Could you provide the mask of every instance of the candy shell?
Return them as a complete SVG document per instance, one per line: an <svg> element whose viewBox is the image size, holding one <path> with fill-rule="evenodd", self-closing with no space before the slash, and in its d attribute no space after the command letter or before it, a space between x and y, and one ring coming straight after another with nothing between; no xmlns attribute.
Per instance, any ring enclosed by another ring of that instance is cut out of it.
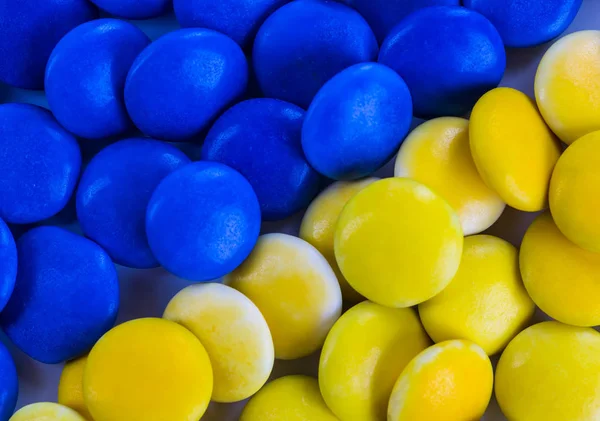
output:
<svg viewBox="0 0 600 421"><path fill-rule="evenodd" d="M93 421L85 403L83 393L83 379L84 371L87 361L87 355L74 360L67 362L64 367L59 381L58 390L58 403L74 410L87 420Z"/></svg>
<svg viewBox="0 0 600 421"><path fill-rule="evenodd" d="M0 219L0 262L3 262L0 266L0 312L4 309L14 289L17 272L17 252L15 242L12 233L2 219Z"/></svg>
<svg viewBox="0 0 600 421"><path fill-rule="evenodd" d="M375 182L356 194L345 206L339 218L335 234L334 247L337 262L346 279L353 288L370 300L389 307L409 307L432 298L446 287L458 270L463 246L463 236L459 219L448 203L426 186L412 180L403 178L390 178Z"/></svg>
<svg viewBox="0 0 600 421"><path fill-rule="evenodd" d="M9 421L87 421L75 411L65 406L59 404L47 402L42 402L40 403L36 403L23 407L12 416Z"/></svg>
<svg viewBox="0 0 600 421"><path fill-rule="evenodd" d="M288 360L300 358L311 354L322 346L330 329L341 314L342 300L340 288L333 272L326 260L313 246L301 239L285 234L268 234L260 237L255 248L246 261L232 273L225 277L224 282L241 292L254 302L266 319L273 338L276 358Z"/></svg>
<svg viewBox="0 0 600 421"><path fill-rule="evenodd" d="M569 326L556 322L545 322L530 327L519 334L508 346L500 358L496 371L495 393L499 406L508 419L512 421L588 421L597 419L600 412L600 361L598 357L600 350L600 334L593 329Z"/></svg>
<svg viewBox="0 0 600 421"><path fill-rule="evenodd" d="M363 302L349 310L336 322L327 337L321 355L319 367L319 381L321 393L329 408L343 421L374 421L385 420L388 403L394 384L404 368L415 356L430 345L430 341L421 324L415 311L411 309L392 309L370 302Z"/></svg>
<svg viewBox="0 0 600 421"><path fill-rule="evenodd" d="M297 0L283 6L270 16L260 28L256 37L253 50L253 64L258 82L265 96L281 99L298 105L306 109L319 89L337 73L354 64L371 61L376 58L378 50L376 38L368 24L358 12L337 2L320 0Z"/></svg>
<svg viewBox="0 0 600 421"><path fill-rule="evenodd" d="M483 16L468 9L457 7L437 6L417 10L399 23L386 38L381 48L379 62L389 66L398 72L406 82L412 95L415 115L422 118L445 116L461 116L467 113L483 94L498 85L503 76L506 65L506 55L500 36L492 24Z"/></svg>
<svg viewBox="0 0 600 421"><path fill-rule="evenodd" d="M442 117L424 123L411 132L403 143L395 163L395 176L410 178L428 186L445 198L458 214L465 235L471 235L484 231L498 220L505 208L505 204L495 192L485 185L478 172L472 157L469 144L468 121L462 118L450 117Z"/></svg>
<svg viewBox="0 0 600 421"><path fill-rule="evenodd" d="M135 125L148 136L169 141L187 141L196 137L232 102L242 95L247 85L248 71L246 59L240 47L228 37L215 31L204 29L182 29L164 35L144 49L134 62L128 74L125 86L125 101L127 109Z"/></svg>
<svg viewBox="0 0 600 421"><path fill-rule="evenodd" d="M0 344L0 420L8 420L13 413L17 402L19 383L15 364L9 352L4 345Z"/></svg>
<svg viewBox="0 0 600 421"><path fill-rule="evenodd" d="M539 211L548 206L548 189L553 169L561 153L560 144L540 116L534 102L523 93L511 88L497 88L484 95L476 104L471 115L469 130L471 152L479 173L488 186L495 190L508 205L516 209L529 212Z"/></svg>
<svg viewBox="0 0 600 421"><path fill-rule="evenodd" d="M98 6L98 7L111 14L122 18L131 19L148 19L160 16L172 9L172 4L171 0L89 0Z"/></svg>

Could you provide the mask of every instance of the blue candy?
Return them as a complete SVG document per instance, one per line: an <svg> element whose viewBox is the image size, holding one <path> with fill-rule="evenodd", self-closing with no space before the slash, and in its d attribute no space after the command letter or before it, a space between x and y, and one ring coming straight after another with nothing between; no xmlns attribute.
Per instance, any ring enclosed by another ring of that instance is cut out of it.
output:
<svg viewBox="0 0 600 421"><path fill-rule="evenodd" d="M0 343L0 420L4 421L9 420L16 406L18 394L18 378L16 368L13 360L9 352L4 345Z"/></svg>
<svg viewBox="0 0 600 421"><path fill-rule="evenodd" d="M247 61L240 47L228 37L215 31L204 29L182 29L168 34L149 45L136 59L128 75L125 88L125 100L128 112L138 128L148 136L169 141L187 141L198 135L232 102L244 93L248 78Z"/></svg>
<svg viewBox="0 0 600 421"><path fill-rule="evenodd" d="M467 113L484 93L496 87L502 79L506 65L506 57L502 40L494 26L483 15L464 8L439 6L421 9L411 14L393 29L381 47L379 62L389 66L398 72L406 82L412 94L415 116L423 118L443 116L461 116Z"/></svg>
<svg viewBox="0 0 600 421"><path fill-rule="evenodd" d="M109 256L94 242L57 227L46 226L31 229L17 241L19 263L16 284L13 294L4 310L0 315L0 325L14 344L31 357L43 363L53 364L74 358L88 351L101 336L114 325L119 305L119 288L116 270Z"/></svg>
<svg viewBox="0 0 600 421"><path fill-rule="evenodd" d="M165 178L154 192L148 206L146 221L146 229L150 246L158 261L169 271L180 277L195 281L206 281L218 278L232 271L248 256L255 244L259 234L261 220L259 203L251 186L245 178L236 171L222 164L200 161L189 165L176 171Z"/></svg>
<svg viewBox="0 0 600 421"><path fill-rule="evenodd" d="M260 28L254 43L253 58L254 67L259 84L265 96L281 99L298 105L306 109L317 92L326 81L345 68L355 64L374 60L377 55L378 47L376 38L368 24L359 13L348 7L333 1L313 0L296 0L282 7L270 16Z"/></svg>
<svg viewBox="0 0 600 421"><path fill-rule="evenodd" d="M148 19L160 16L168 12L172 7L171 0L90 0L100 8L109 13L119 17L130 19Z"/></svg>
<svg viewBox="0 0 600 421"><path fill-rule="evenodd" d="M56 214L65 207L75 187L79 174L81 163L79 147L75 138L58 124L50 112L34 105L10 103L0 105L0 181L0 215L6 222L23 224L41 221Z"/></svg>
<svg viewBox="0 0 600 421"><path fill-rule="evenodd" d="M385 66L373 63L355 65L341 72L324 85L313 101L306 115L302 132L302 145L309 163L318 171L328 177L339 180L357 179L369 175L385 164L398 149L410 127L412 119L412 109L411 96L406 84L397 73Z"/></svg>
<svg viewBox="0 0 600 421"><path fill-rule="evenodd" d="M13 291L15 283L17 271L17 254L15 242L12 234L9 228L1 218L0 221L0 312L5 307ZM2 406L0 402L0 414L2 414Z"/></svg>

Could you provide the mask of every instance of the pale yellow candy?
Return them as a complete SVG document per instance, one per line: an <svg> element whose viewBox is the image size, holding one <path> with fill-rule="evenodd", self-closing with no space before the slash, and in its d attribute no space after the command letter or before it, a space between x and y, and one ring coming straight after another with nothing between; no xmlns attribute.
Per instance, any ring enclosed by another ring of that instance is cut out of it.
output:
<svg viewBox="0 0 600 421"><path fill-rule="evenodd" d="M179 323L195 334L205 348L211 361L214 377L212 400L225 403L243 400L255 394L267 381L274 365L274 352L273 341L267 323L257 307L245 296L238 291L225 285L213 283L192 285L179 292L169 303L164 313L163 318Z"/></svg>
<svg viewBox="0 0 600 421"><path fill-rule="evenodd" d="M511 244L499 238L486 235L478 235L465 238L462 259L458 272L448 287L432 299L419 305L419 313L424 326L428 333L435 342L445 341L451 339L467 339L481 346L488 355L496 354L504 348L516 334L522 330L533 315L535 307L524 286L519 273L518 252Z"/></svg>
<svg viewBox="0 0 600 421"><path fill-rule="evenodd" d="M547 123L560 138L568 144L589 133L600 129L600 57L600 31L591 30L573 33L560 39L546 52L539 65L535 80L535 93L538 106Z"/></svg>
<svg viewBox="0 0 600 421"><path fill-rule="evenodd" d="M42 403L36 403L23 407L12 416L9 421L87 421L80 414L68 407L54 403L44 402Z"/></svg>
<svg viewBox="0 0 600 421"><path fill-rule="evenodd" d="M507 347L499 361L496 372L495 393L503 413L512 421L592 421L600 419L600 340L600 334L591 328L574 327L555 322L545 322L528 328L518 335Z"/></svg>
<svg viewBox="0 0 600 421"><path fill-rule="evenodd" d="M389 403L388 414L388 421L470 421L479 420L483 415L491 398L493 383L493 371L491 363L485 352L476 344L463 340L454 340L436 344L417 355L407 366L395 384Z"/></svg>
<svg viewBox="0 0 600 421"><path fill-rule="evenodd" d="M84 356L66 363L63 369L60 379L58 389L58 403L68 407L76 411L81 415L88 420L93 420L84 402L83 389L83 375L88 356Z"/></svg>
<svg viewBox="0 0 600 421"><path fill-rule="evenodd" d="M500 196L486 185L479 174L472 158L469 143L468 121L462 118L442 117L425 122L414 130L404 141L396 159L394 176L411 178L428 186L447 200L459 216L464 234L469 235L484 231L497 221L506 206Z"/></svg>
<svg viewBox="0 0 600 421"><path fill-rule="evenodd" d="M385 420L389 398L395 382L408 362L431 343L414 310L406 308L398 309L387 308L368 301L359 304L347 311L336 323L327 337L321 355L319 367L319 381L321 392L327 404L341 421L374 421Z"/></svg>
<svg viewBox="0 0 600 421"><path fill-rule="evenodd" d="M318 350L322 345L328 332L341 314L342 300L340 288L334 273L327 261L314 247L302 239L284 234L269 234L260 236L253 251L243 264L223 279L225 283L241 292L254 302L264 316L272 334L276 359L294 359L306 356Z"/></svg>
<svg viewBox="0 0 600 421"><path fill-rule="evenodd" d="M511 88L495 88L481 97L473 109L469 126L470 144L473 159L480 174L487 185L496 191L507 204L516 209L530 212L539 211L547 207L547 193L552 171L561 153L561 146L540 115L534 101L521 92Z"/></svg>
<svg viewBox="0 0 600 421"><path fill-rule="evenodd" d="M337 221L342 210L348 201L357 193L367 186L378 180L377 178L368 178L363 180L353 181L339 181L332 184L314 199L304 215L300 229L300 237L314 246L327 259L335 273L341 288L344 301L356 303L365 299L353 289L344 278L335 260L334 245L334 237Z"/></svg>
<svg viewBox="0 0 600 421"><path fill-rule="evenodd" d="M459 218L449 204L425 185L406 178L390 178L375 182L358 193L348 202L339 218L335 236L335 253L339 267L351 286L371 301L390 307L408 307L430 299L446 287L457 271L461 257L463 237Z"/></svg>

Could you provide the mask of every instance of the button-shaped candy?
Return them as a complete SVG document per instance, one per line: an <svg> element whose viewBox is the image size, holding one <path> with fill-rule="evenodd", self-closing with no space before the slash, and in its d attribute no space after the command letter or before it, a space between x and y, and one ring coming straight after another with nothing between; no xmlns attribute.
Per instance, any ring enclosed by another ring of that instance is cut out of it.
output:
<svg viewBox="0 0 600 421"><path fill-rule="evenodd" d="M31 404L22 408L11 417L9 421L25 421L40 420L44 421L48 420L69 421L87 421L75 411L65 406L59 404L47 402L42 402L40 403Z"/></svg>
<svg viewBox="0 0 600 421"><path fill-rule="evenodd" d="M87 361L87 356L84 356L68 362L64 366L59 382L58 389L58 403L74 410L88 421L93 421L85 403L83 393L83 379L84 371Z"/></svg>
<svg viewBox="0 0 600 421"><path fill-rule="evenodd" d="M17 402L18 392L18 378L15 364L9 352L4 345L0 344L0 419L4 420L8 420L15 408Z"/></svg>
<svg viewBox="0 0 600 421"><path fill-rule="evenodd" d="M0 262L3 262L0 266L0 312L5 307L14 289L17 272L17 251L14 238L10 230L1 218L0 220Z"/></svg>
<svg viewBox="0 0 600 421"><path fill-rule="evenodd" d="M128 19L148 19L160 16L168 12L172 7L172 2L169 0L89 0L103 10L113 15Z"/></svg>

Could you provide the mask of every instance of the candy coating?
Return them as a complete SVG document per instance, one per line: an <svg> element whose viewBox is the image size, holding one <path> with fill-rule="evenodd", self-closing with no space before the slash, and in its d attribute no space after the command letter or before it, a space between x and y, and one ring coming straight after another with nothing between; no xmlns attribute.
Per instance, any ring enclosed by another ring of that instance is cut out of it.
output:
<svg viewBox="0 0 600 421"><path fill-rule="evenodd" d="M0 312L5 307L14 289L17 272L17 251L15 242L11 231L0 217L0 261L2 264L0 267Z"/></svg>
<svg viewBox="0 0 600 421"><path fill-rule="evenodd" d="M8 420L13 413L17 402L18 392L18 378L15 364L7 348L2 344L0 344L0 419L4 420Z"/></svg>
<svg viewBox="0 0 600 421"><path fill-rule="evenodd" d="M47 402L42 402L40 403L31 404L22 408L11 417L9 421L86 421L83 417L73 410L65 406L59 404Z"/></svg>
<svg viewBox="0 0 600 421"><path fill-rule="evenodd" d="M166 13L172 8L172 4L170 0L89 0L100 8L113 15L128 19L148 19L160 16Z"/></svg>
<svg viewBox="0 0 600 421"><path fill-rule="evenodd" d="M93 421L84 400L83 389L83 379L84 371L87 361L87 356L84 356L66 363L61 374L58 387L58 403L74 410L87 420Z"/></svg>

